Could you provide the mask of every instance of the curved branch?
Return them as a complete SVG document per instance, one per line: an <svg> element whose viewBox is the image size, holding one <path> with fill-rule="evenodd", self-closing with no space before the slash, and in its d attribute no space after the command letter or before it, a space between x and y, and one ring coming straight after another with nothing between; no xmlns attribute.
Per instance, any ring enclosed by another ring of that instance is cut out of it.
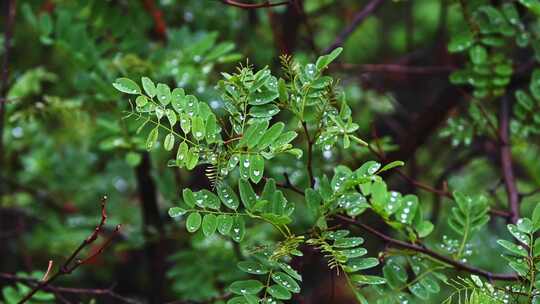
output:
<svg viewBox="0 0 540 304"><path fill-rule="evenodd" d="M348 26L339 34L331 45L323 51L324 54L328 53L338 47L342 45L345 41L363 21L377 9L385 0L373 0L366 5L355 15L353 20L349 26Z"/></svg>
<svg viewBox="0 0 540 304"><path fill-rule="evenodd" d="M462 263L453 259L438 253L425 247L395 239L367 225L353 219L340 215L336 215L336 218L359 227L365 230L371 234L381 239L391 245L402 248L425 254L435 259L450 265L459 270L482 276L490 280L515 281L520 278L515 274L506 274L494 273Z"/></svg>
<svg viewBox="0 0 540 304"><path fill-rule="evenodd" d="M510 219L512 223L516 223L519 217L519 203L520 199L516 184L516 181L513 169L511 150L509 135L509 102L507 97L503 97L501 101L500 126L499 128L500 146L500 156L502 173L507 195L508 202L510 210Z"/></svg>
<svg viewBox="0 0 540 304"><path fill-rule="evenodd" d="M266 8L284 5L288 5L292 3L292 1L285 1L272 3L268 1L262 2L264 3L254 4L244 3L232 0L221 0L222 3L228 5L244 9L253 9Z"/></svg>
<svg viewBox="0 0 540 304"><path fill-rule="evenodd" d="M78 267L89 262L103 252L104 249L111 243L112 239L120 229L120 225L117 225L111 237L107 239L105 243L99 247L97 251L83 259L79 259L78 256L83 249L94 242L104 227L107 219L106 206L107 197L104 197L101 201L101 218L99 223L88 237L82 241L80 245L75 249L67 259L60 267L54 275L43 281L39 281L30 292L23 297L18 303L21 304L26 302L32 298L39 290L45 289L52 283L61 276L70 274Z"/></svg>

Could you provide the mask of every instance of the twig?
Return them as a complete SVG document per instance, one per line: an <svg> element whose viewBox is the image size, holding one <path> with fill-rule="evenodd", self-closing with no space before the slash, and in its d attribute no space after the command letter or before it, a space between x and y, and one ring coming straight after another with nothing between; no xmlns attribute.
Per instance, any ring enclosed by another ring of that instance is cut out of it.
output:
<svg viewBox="0 0 540 304"><path fill-rule="evenodd" d="M160 40L167 41L167 26L162 12L156 5L155 0L143 0L143 4L145 8L152 17L154 22L154 31Z"/></svg>
<svg viewBox="0 0 540 304"><path fill-rule="evenodd" d="M75 288L55 286L49 284L41 289L43 290L52 292L56 294L77 294L84 295L107 296L113 298L120 301L120 302L134 304L138 304L142 303L136 300L124 297L114 292L112 287L105 289L97 289ZM20 282L33 288L41 282L36 279L31 277L27 277L6 273L0 273L0 278L11 281L16 282Z"/></svg>
<svg viewBox="0 0 540 304"><path fill-rule="evenodd" d="M310 180L310 184L312 188L313 186L314 188L315 182L312 163L313 163L313 144L312 140L309 135L306 122L302 122L302 124L306 137L308 147L307 148L307 165L308 175Z"/></svg>
<svg viewBox="0 0 540 304"><path fill-rule="evenodd" d="M47 269L45 273L40 281L46 281L49 275L53 265L53 260L49 260Z"/></svg>
<svg viewBox="0 0 540 304"><path fill-rule="evenodd" d="M379 7L385 0L373 0L366 5L354 16L353 20L349 26L348 26L339 34L331 45L322 52L324 53L328 53L340 46L342 46L345 41L363 21Z"/></svg>
<svg viewBox="0 0 540 304"><path fill-rule="evenodd" d="M0 177L2 177L4 173L1 169L7 168L3 166L4 158L4 150L3 139L6 101L7 97L9 78L9 72L10 52L12 45L11 43L15 21L16 11L16 0L3 1L6 8L5 25L4 40L4 47L1 76L0 77L0 97L3 101L0 101L0 169ZM4 190L1 182L0 185L0 199L2 198Z"/></svg>
<svg viewBox="0 0 540 304"><path fill-rule="evenodd" d="M439 189L433 187L418 181L410 177L399 169L394 169L402 179L406 181L412 185L428 192L434 193L434 194L451 199L453 199L453 195L449 192L447 188ZM503 210L499 210L494 208L490 208L490 212L492 215L509 218L511 214ZM386 157L380 152L379 152L370 145L369 144L368 148L372 153L378 157L381 162L387 162Z"/></svg>
<svg viewBox="0 0 540 304"><path fill-rule="evenodd" d="M362 72L373 73L385 73L408 74L424 75L441 74L447 74L451 72L457 68L450 66L415 66L395 64L364 64L336 63L331 66L339 69L348 70L358 70Z"/></svg>
<svg viewBox="0 0 540 304"><path fill-rule="evenodd" d="M284 5L288 5L292 3L292 1L286 1L276 2L272 3L268 1L262 2L264 3L254 4L244 3L232 0L222 0L220 1L224 4L233 6L244 9L253 9L266 8Z"/></svg>
<svg viewBox="0 0 540 304"><path fill-rule="evenodd" d="M395 239L365 224L342 215L336 215L336 218L359 227L365 230L371 234L381 239L391 245L421 253L452 266L458 270L464 271L484 277L490 280L515 281L520 278L515 274L504 274L494 273L460 262L449 257L445 256L425 247Z"/></svg>
<svg viewBox="0 0 540 304"><path fill-rule="evenodd" d="M78 259L78 256L83 249L95 241L106 223L107 218L106 209L106 205L107 197L103 197L101 201L101 220L92 233L85 239L81 243L72 253L68 258L59 268L56 273L47 279L36 284L32 290L17 303L21 304L24 303L32 298L35 293L45 288L61 276L71 274L75 269L93 259L98 255L102 253L105 248L109 245L112 239L119 230L121 225L117 225L111 237L102 245L99 248L95 253L90 255L83 259Z"/></svg>
<svg viewBox="0 0 540 304"><path fill-rule="evenodd" d="M501 166L510 212L510 219L512 223L516 223L519 217L519 201L520 199L516 184L516 181L513 170L511 150L509 135L509 111L508 98L504 97L501 101L500 126L499 130L500 144L500 154Z"/></svg>

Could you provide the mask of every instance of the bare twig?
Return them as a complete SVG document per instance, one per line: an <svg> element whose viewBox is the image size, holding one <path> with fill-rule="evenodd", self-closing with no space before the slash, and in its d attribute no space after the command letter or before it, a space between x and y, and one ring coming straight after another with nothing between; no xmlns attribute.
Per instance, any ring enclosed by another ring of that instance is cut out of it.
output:
<svg viewBox="0 0 540 304"><path fill-rule="evenodd" d="M228 5L244 9L253 9L266 8L284 5L288 5L292 3L292 1L288 1L274 2L264 1L263 3L255 4L244 3L232 0L221 0L222 3Z"/></svg>
<svg viewBox="0 0 540 304"><path fill-rule="evenodd" d="M512 161L511 148L509 136L509 109L508 98L504 97L501 101L500 124L499 130L500 144L500 154L501 166L510 212L510 219L512 223L516 223L519 217L519 201L520 199L516 184L513 168Z"/></svg>
<svg viewBox="0 0 540 304"><path fill-rule="evenodd" d="M136 300L124 297L114 292L112 287L105 289L98 289L76 288L55 286L50 284L41 288L43 289L41 290L53 292L55 295L62 294L75 294L82 295L105 296L110 297L122 303L137 304L142 303ZM20 282L30 287L34 287L38 285L40 281L34 278L30 277L20 276L12 274L6 273L0 273L0 278L10 281L16 282Z"/></svg>
<svg viewBox="0 0 540 304"><path fill-rule="evenodd" d="M322 52L324 53L328 53L340 46L342 46L345 41L363 21L377 9L385 0L372 0L366 5L354 16L353 20L350 25L349 25L339 34L331 45Z"/></svg>
<svg viewBox="0 0 540 304"><path fill-rule="evenodd" d="M103 252L104 249L109 245L113 238L120 229L120 225L117 225L112 236L106 240L104 244L100 246L96 252L83 259L78 259L80 252L86 247L95 241L106 223L107 218L106 209L106 205L107 197L104 197L101 201L101 220L92 233L85 239L81 243L72 253L67 259L59 268L56 273L45 280L39 281L29 293L19 301L19 304L24 303L32 298L35 293L46 288L50 284L52 283L61 276L70 274L78 267L90 261Z"/></svg>
<svg viewBox="0 0 540 304"><path fill-rule="evenodd" d="M490 280L515 281L520 278L515 274L505 274L493 273L458 261L438 253L425 247L395 239L363 223L345 216L340 215L336 215L336 218L359 227L386 242L390 245L401 248L424 254L451 266L457 270L464 271L484 277Z"/></svg>
<svg viewBox="0 0 540 304"><path fill-rule="evenodd" d="M310 179L310 183L311 187L314 187L315 183L315 181L313 171L313 144L314 144L311 138L310 137L307 127L307 123L306 122L302 122L303 130L304 130L307 142L307 167L309 179Z"/></svg>
<svg viewBox="0 0 540 304"><path fill-rule="evenodd" d="M450 66L415 66L396 64L359 64L341 63L337 63L330 66L338 69L359 71L369 73L386 73L405 74L424 75L443 74L447 74L451 72L457 68Z"/></svg>
<svg viewBox="0 0 540 304"><path fill-rule="evenodd" d="M5 25L4 40L4 54L2 64L2 69L0 79L0 98L2 99L0 102L0 177L2 177L4 173L1 169L6 168L3 166L4 158L4 150L3 139L6 101L7 97L10 70L9 72L10 53L12 45L13 28L14 28L16 12L16 0L3 1L6 8ZM2 183L0 183L0 199L1 199L4 191Z"/></svg>
<svg viewBox="0 0 540 304"><path fill-rule="evenodd" d="M160 40L167 41L167 26L162 12L157 6L154 0L143 0L143 4L147 12L152 16L154 23L154 31Z"/></svg>

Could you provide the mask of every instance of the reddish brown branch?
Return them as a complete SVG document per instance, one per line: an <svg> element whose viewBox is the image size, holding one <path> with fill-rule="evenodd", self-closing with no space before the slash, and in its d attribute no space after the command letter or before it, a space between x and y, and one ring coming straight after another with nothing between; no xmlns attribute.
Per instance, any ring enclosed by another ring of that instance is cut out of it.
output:
<svg viewBox="0 0 540 304"><path fill-rule="evenodd" d="M9 72L10 52L13 44L11 43L15 24L16 8L16 0L9 0L7 1L3 1L6 8L4 34L4 47L2 65L2 69L0 79L0 178L4 175L3 169L7 167L3 165L4 159L4 147L3 142L4 124L6 104L9 82ZM2 196L4 191L4 187L2 183L0 183L0 199Z"/></svg>
<svg viewBox="0 0 540 304"><path fill-rule="evenodd" d="M494 273L460 262L449 257L445 256L425 247L395 239L365 224L353 219L340 215L336 215L337 218L343 221L361 228L391 245L397 247L409 250L427 255L446 264L450 265L457 270L464 271L484 277L490 280L514 281L520 278L515 274L504 274Z"/></svg>
<svg viewBox="0 0 540 304"><path fill-rule="evenodd" d="M61 276L66 275L71 273L81 265L86 263L97 256L102 253L105 248L109 245L113 238L118 232L120 228L120 225L116 226L113 235L94 253L83 259L77 259L81 251L86 247L91 244L97 239L99 234L102 230L106 223L107 218L106 209L106 205L107 197L104 197L101 201L101 220L92 233L79 245L59 268L56 273L45 280L39 281L29 293L19 301L19 304L24 303L29 300L40 290L46 289L48 286Z"/></svg>
<svg viewBox="0 0 540 304"><path fill-rule="evenodd" d="M305 133L306 137L307 145L307 167L310 184L311 187L314 187L315 183L315 180L313 170L313 144L314 144L311 138L310 137L307 127L307 123L306 122L302 122L303 129Z"/></svg>
<svg viewBox="0 0 540 304"><path fill-rule="evenodd" d="M107 296L116 300L122 303L140 304L140 302L129 298L124 297L114 292L113 288L101 289L97 289L77 288L54 286L49 284L49 285L43 287L42 290L52 292L56 295L61 294L73 294L84 295L103 296ZM38 285L39 281L35 278L22 276L6 273L0 273L0 278L10 281L15 282L19 282L24 284L30 287L34 287Z"/></svg>
<svg viewBox="0 0 540 304"><path fill-rule="evenodd" d="M422 75L443 74L447 74L451 72L457 68L450 66L415 66L395 64L361 64L337 63L333 65L333 66L339 69L346 70L351 70L364 72L371 73L385 73L408 74Z"/></svg>
<svg viewBox="0 0 540 304"><path fill-rule="evenodd" d="M275 2L273 3L269 1L266 1L262 3L256 4L244 3L232 0L221 0L222 3L228 5L244 9L253 9L266 8L284 5L288 5L292 3L292 1L287 1Z"/></svg>
<svg viewBox="0 0 540 304"><path fill-rule="evenodd" d="M444 197L451 199L453 199L453 196L447 188L443 187L442 189L438 189L423 183L412 178L399 169L394 169L402 179L414 186L425 191ZM490 208L491 215L509 218L511 214L503 210L499 210L495 208ZM380 152L375 149L370 145L368 148L380 161L384 162L388 162L387 158Z"/></svg>
<svg viewBox="0 0 540 304"><path fill-rule="evenodd" d="M154 23L154 31L157 36L160 40L167 41L167 26L162 12L156 5L155 0L143 0L143 4L146 9L153 19Z"/></svg>
<svg viewBox="0 0 540 304"><path fill-rule="evenodd" d="M353 20L350 25L345 28L337 37L331 45L326 49L325 49L323 53L328 53L338 47L343 45L345 41L363 21L375 11L385 0L372 0L366 5L354 16Z"/></svg>
<svg viewBox="0 0 540 304"><path fill-rule="evenodd" d="M512 223L516 223L519 217L519 201L520 199L516 184L516 181L513 169L512 161L511 148L509 136L509 107L508 100L505 96L501 101L500 126L499 130L500 144L500 154L501 166L510 212L510 219Z"/></svg>

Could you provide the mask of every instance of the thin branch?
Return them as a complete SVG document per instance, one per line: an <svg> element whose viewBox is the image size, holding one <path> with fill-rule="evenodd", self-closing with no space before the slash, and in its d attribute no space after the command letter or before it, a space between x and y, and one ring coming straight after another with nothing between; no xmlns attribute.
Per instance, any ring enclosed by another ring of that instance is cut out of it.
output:
<svg viewBox="0 0 540 304"><path fill-rule="evenodd" d="M451 199L453 199L453 195L452 195L445 186L443 189L438 189L423 183L412 178L399 169L394 169L402 179L414 186L425 191L444 197ZM503 210L499 210L495 208L490 208L490 214L496 216L503 217L507 218L511 216L511 214ZM375 149L369 144L368 148L380 161L384 162L388 161L384 155L380 152Z"/></svg>
<svg viewBox="0 0 540 304"><path fill-rule="evenodd" d="M340 215L336 215L336 218L359 227L363 229L391 245L416 252L422 253L447 264L453 266L456 270L464 271L484 277L490 280L515 281L520 278L515 274L506 274L494 273L460 262L449 257L445 256L425 247L395 239L363 223L345 216Z"/></svg>
<svg viewBox="0 0 540 304"><path fill-rule="evenodd" d="M244 3L232 0L221 0L222 3L228 5L244 9L253 9L266 8L284 5L288 5L294 3L291 1L287 1L275 2L273 3L269 1L266 1L262 3L256 4Z"/></svg>
<svg viewBox="0 0 540 304"><path fill-rule="evenodd" d="M501 101L500 124L499 132L500 142L500 154L501 166L510 212L510 219L512 223L516 223L519 217L519 201L520 199L516 184L516 181L513 169L511 150L509 135L509 104L508 98L504 97Z"/></svg>
<svg viewBox="0 0 540 304"><path fill-rule="evenodd" d="M32 298L34 294L40 290L45 289L48 285L52 283L61 276L70 274L81 265L85 264L103 252L104 249L111 243L112 239L118 232L121 225L117 225L111 237L107 239L105 243L99 247L97 251L83 259L78 259L80 252L86 247L95 241L106 223L107 218L106 209L106 205L107 197L103 197L101 201L101 220L92 233L85 239L81 243L58 269L56 273L47 279L36 284L32 290L17 303L21 304L24 303Z"/></svg>
<svg viewBox="0 0 540 304"><path fill-rule="evenodd" d="M167 40L167 26L162 12L157 6L154 0L143 0L143 4L146 10L151 16L154 22L154 31L160 40L165 41Z"/></svg>
<svg viewBox="0 0 540 304"><path fill-rule="evenodd" d="M415 66L395 64L360 64L340 63L336 63L331 66L338 69L347 70L351 70L369 73L386 73L405 74L424 75L443 74L447 74L455 70L456 68L452 66Z"/></svg>
<svg viewBox="0 0 540 304"><path fill-rule="evenodd" d="M0 106L0 177L2 177L4 173L1 169L5 169L7 166L3 166L4 160L4 148L3 141L4 125L8 87L9 87L9 73L10 53L12 46L12 39L14 28L16 12L16 0L3 1L6 8L5 23L4 40L4 47L1 76L0 77L0 99L1 97ZM0 185L0 198L2 198L4 190L1 182Z"/></svg>
<svg viewBox="0 0 540 304"><path fill-rule="evenodd" d="M322 52L324 53L328 53L338 47L343 45L345 41L363 21L377 9L385 0L372 0L366 5L354 16L353 20L349 26L348 26L339 34L331 45Z"/></svg>
<svg viewBox="0 0 540 304"><path fill-rule="evenodd" d="M311 187L314 187L315 183L314 175L313 170L313 144L314 144L311 138L310 137L307 127L307 123L306 122L302 122L303 129L305 133L308 147L307 148L307 169Z"/></svg>
<svg viewBox="0 0 540 304"><path fill-rule="evenodd" d="M106 296L110 297L125 303L136 304L140 304L141 302L128 298L122 296L114 292L112 288L102 289L98 289L76 288L55 286L50 284L42 288L42 290L52 292L56 294L76 294L83 295ZM12 274L6 273L0 273L0 278L10 281L22 283L30 287L34 287L38 285L40 281L34 278L30 277L20 276Z"/></svg>

